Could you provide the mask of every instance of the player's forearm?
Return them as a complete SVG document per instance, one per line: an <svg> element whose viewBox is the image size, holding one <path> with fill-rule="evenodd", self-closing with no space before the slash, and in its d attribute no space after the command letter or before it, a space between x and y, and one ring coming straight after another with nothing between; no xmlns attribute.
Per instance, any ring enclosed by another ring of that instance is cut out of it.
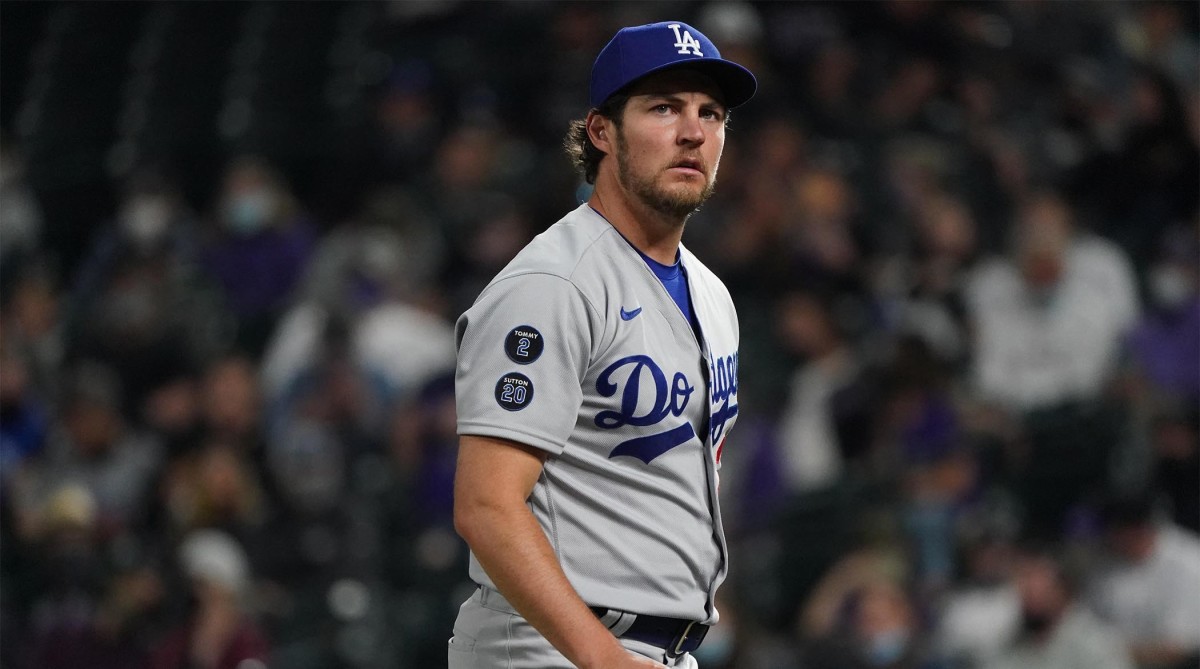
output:
<svg viewBox="0 0 1200 669"><path fill-rule="evenodd" d="M626 656L627 652L595 616L569 583L544 533L527 507L509 508L479 504L455 512L458 529L493 582L513 607L566 657L579 667L615 666L610 658Z"/></svg>

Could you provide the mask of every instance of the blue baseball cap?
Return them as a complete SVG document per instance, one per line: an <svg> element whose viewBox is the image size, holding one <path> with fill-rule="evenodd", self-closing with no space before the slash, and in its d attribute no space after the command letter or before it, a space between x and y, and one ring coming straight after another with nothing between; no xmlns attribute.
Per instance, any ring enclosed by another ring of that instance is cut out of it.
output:
<svg viewBox="0 0 1200 669"><path fill-rule="evenodd" d="M724 104L731 109L749 100L755 93L757 86L756 78L748 69L731 61L722 59L716 46L697 29L678 21L667 21L621 29L599 53L592 68L590 86L590 102L593 107L598 107L613 94L645 76L668 69L684 67L702 71L713 78L725 96Z"/></svg>

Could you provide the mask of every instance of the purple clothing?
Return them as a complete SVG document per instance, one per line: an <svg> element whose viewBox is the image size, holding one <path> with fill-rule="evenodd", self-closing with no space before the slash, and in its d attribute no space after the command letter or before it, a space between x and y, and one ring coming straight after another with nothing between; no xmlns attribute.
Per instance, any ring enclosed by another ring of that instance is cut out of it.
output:
<svg viewBox="0 0 1200 669"><path fill-rule="evenodd" d="M740 437L738 443L740 448L744 450L747 462L743 480L739 487L742 496L739 503L744 510L738 519L738 527L749 530L758 530L768 526L775 520L776 513L785 506L790 494L783 474L784 470L777 431L770 421L759 419L751 419L739 424Z"/></svg>
<svg viewBox="0 0 1200 669"><path fill-rule="evenodd" d="M267 666L270 644L263 630L255 623L249 620L243 620L231 637L227 639L225 645L216 662L214 669L236 669L243 666L256 666L245 660L258 660L257 666ZM151 651L149 665L151 669L186 669L195 665L190 659L193 631L192 624L188 624L173 631Z"/></svg>
<svg viewBox="0 0 1200 669"><path fill-rule="evenodd" d="M243 318L268 314L285 306L295 287L303 275L315 244L315 232L310 222L305 219L297 219L279 228L273 228L248 237L222 236L202 251L202 264L206 270L223 288L228 304L235 315Z"/></svg>
<svg viewBox="0 0 1200 669"><path fill-rule="evenodd" d="M916 414L908 424L903 426L900 443L906 462L911 465L922 465L934 463L943 459L954 452L960 445L958 418L954 408L948 400L942 397L927 395L922 400Z"/></svg>
<svg viewBox="0 0 1200 669"><path fill-rule="evenodd" d="M40 641L35 651L31 666L40 669L76 669L84 666L90 669L143 669L148 666L145 654L131 638L110 639L101 634L90 624L79 626L65 624L48 632ZM13 643L17 640L7 639L6 643Z"/></svg>
<svg viewBox="0 0 1200 669"><path fill-rule="evenodd" d="M42 449L49 427L49 421L45 408L35 401L23 400L20 404L10 407L0 407L0 480L6 480L9 473L23 460Z"/></svg>
<svg viewBox="0 0 1200 669"><path fill-rule="evenodd" d="M1200 299L1193 299L1189 305L1173 313L1154 313L1143 319L1131 334L1130 341L1131 353L1150 381L1159 387L1182 398L1200 398Z"/></svg>

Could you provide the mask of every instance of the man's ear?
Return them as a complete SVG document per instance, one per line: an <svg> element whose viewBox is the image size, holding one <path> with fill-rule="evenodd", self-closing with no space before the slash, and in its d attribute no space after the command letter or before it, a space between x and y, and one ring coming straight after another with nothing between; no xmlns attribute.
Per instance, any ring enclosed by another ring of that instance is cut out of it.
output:
<svg viewBox="0 0 1200 669"><path fill-rule="evenodd" d="M598 149L607 154L612 154L613 128L612 120L594 111L589 112L585 122L589 138Z"/></svg>

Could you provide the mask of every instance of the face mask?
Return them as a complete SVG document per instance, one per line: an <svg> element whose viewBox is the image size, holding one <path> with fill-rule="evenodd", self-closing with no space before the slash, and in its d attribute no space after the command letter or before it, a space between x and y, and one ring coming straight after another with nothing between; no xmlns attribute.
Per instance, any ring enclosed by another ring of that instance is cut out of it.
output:
<svg viewBox="0 0 1200 669"><path fill-rule="evenodd" d="M263 191L254 191L234 197L228 204L226 214L226 224L229 230L240 236L250 236L264 229L274 213L273 201L270 195Z"/></svg>
<svg viewBox="0 0 1200 669"><path fill-rule="evenodd" d="M1022 630L1035 636L1043 634L1051 628L1054 622L1054 617L1046 613L1023 611L1021 623Z"/></svg>
<svg viewBox="0 0 1200 669"><path fill-rule="evenodd" d="M140 248L146 249L156 246L165 237L170 221L170 211L167 203L158 198L137 198L126 205L121 216L121 222L122 230L128 239Z"/></svg>
<svg viewBox="0 0 1200 669"><path fill-rule="evenodd" d="M907 631L902 629L895 629L878 634L867 640L865 651L867 661L873 666L880 667L891 665L901 659L907 650L909 641L909 635Z"/></svg>
<svg viewBox="0 0 1200 669"><path fill-rule="evenodd" d="M1150 293L1156 305L1165 309L1172 310L1182 305L1193 294L1193 289L1186 272L1170 264L1160 264L1150 269L1148 280Z"/></svg>

